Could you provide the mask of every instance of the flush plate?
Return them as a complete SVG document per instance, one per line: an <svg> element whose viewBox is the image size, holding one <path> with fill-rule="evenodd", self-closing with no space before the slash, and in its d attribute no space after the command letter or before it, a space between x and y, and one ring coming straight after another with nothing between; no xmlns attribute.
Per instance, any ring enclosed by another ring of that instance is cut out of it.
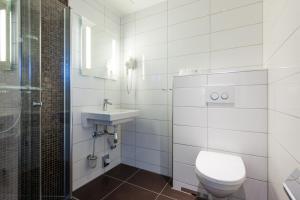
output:
<svg viewBox="0 0 300 200"><path fill-rule="evenodd" d="M207 86L206 89L206 100L208 105L211 104L222 104L233 105L235 102L235 90L234 86Z"/></svg>

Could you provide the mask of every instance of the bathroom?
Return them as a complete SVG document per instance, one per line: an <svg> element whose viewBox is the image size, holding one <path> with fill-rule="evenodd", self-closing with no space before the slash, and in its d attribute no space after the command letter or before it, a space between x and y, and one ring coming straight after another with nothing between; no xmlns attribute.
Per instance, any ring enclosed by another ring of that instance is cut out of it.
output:
<svg viewBox="0 0 300 200"><path fill-rule="evenodd" d="M0 196L1 200L34 200L47 199L98 200L220 200L300 200L300 133L300 61L298 53L300 48L300 1L294 0L91 0L0 0Z"/></svg>

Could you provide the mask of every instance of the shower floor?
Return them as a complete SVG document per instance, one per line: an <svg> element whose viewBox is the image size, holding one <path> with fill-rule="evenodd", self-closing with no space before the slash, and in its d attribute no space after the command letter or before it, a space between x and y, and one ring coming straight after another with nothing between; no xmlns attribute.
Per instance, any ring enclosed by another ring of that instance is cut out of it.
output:
<svg viewBox="0 0 300 200"><path fill-rule="evenodd" d="M171 179L168 177L157 174L140 169L129 166L127 165L121 164L106 173L87 184L75 191L73 194L74 197L79 200L193 200L197 199L196 197L188 194L171 189L170 183Z"/></svg>

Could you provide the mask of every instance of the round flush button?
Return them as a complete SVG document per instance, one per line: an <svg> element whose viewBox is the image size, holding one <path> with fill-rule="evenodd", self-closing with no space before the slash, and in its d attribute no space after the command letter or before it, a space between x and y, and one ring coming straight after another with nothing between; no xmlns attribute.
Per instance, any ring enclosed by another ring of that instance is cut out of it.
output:
<svg viewBox="0 0 300 200"><path fill-rule="evenodd" d="M218 100L219 98L219 94L215 92L213 93L211 93L210 98L213 100Z"/></svg>
<svg viewBox="0 0 300 200"><path fill-rule="evenodd" d="M221 96L222 99L224 100L228 100L229 99L229 95L227 93L223 93Z"/></svg>

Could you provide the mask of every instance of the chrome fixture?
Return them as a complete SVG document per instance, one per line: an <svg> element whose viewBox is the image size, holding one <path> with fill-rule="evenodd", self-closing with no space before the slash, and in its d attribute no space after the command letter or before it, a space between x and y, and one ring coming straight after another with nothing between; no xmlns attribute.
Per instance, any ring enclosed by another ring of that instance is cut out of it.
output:
<svg viewBox="0 0 300 200"><path fill-rule="evenodd" d="M109 136L113 136L114 137L109 137L108 136L107 141L109 145L112 150L116 148L117 146L118 140L117 125L109 127L107 126L101 126L99 130L99 125L95 125L95 131L94 131L92 136L93 138L93 152L87 156L88 166L91 168L95 168L97 165L97 156L95 155L95 151L96 139L99 137L107 135ZM110 164L109 154L108 154L102 157L103 164L103 167L105 167ZM107 129L112 128L113 130L111 132Z"/></svg>
<svg viewBox="0 0 300 200"><path fill-rule="evenodd" d="M103 106L103 111L107 111L107 105L112 105L112 102L109 101L109 99L104 99Z"/></svg>
<svg viewBox="0 0 300 200"><path fill-rule="evenodd" d="M103 164L103 168L107 167L111 162L109 154L107 154L103 156L102 159Z"/></svg>
<svg viewBox="0 0 300 200"><path fill-rule="evenodd" d="M96 126L96 130L94 132L93 137L100 137L106 135L113 136L113 143L116 144L118 143L118 136L117 129L117 125L111 126L113 129L113 131L112 132L108 131L108 126L103 126L103 129L101 130L98 129L98 125L94 125Z"/></svg>

